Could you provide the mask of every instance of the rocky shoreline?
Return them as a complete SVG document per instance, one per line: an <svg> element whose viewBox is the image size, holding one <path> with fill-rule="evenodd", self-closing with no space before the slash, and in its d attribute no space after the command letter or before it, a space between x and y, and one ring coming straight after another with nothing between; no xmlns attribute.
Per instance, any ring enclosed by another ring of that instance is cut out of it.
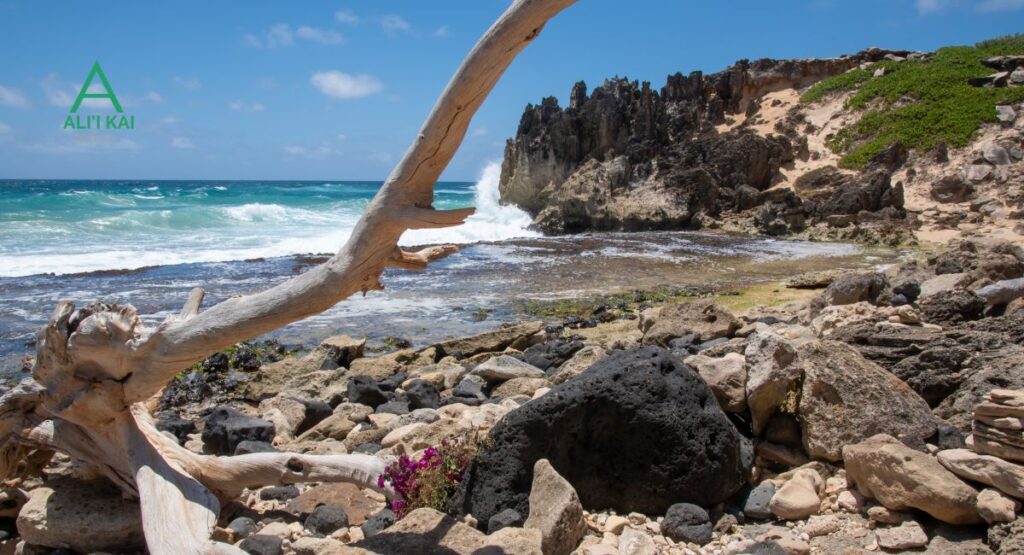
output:
<svg viewBox="0 0 1024 555"><path fill-rule="evenodd" d="M373 355L362 340L340 335L297 357L277 346L245 344L211 357L170 384L155 404L158 426L189 450L218 455L284 450L315 454L366 453L417 461L446 444L479 446L441 504L396 510L382 495L346 483L264 487L224 504L216 536L254 554L410 553L683 554L904 552L953 553L1017 553L1024 548L1024 519L1017 517L1024 494L1024 441L1019 437L1024 408L1024 252L1018 244L963 241L935 254L908 259L881 272L825 272L791 278L786 288L806 292L806 299L731 312L708 290L663 297L639 294L616 305L575 305L578 313L503 326L491 332ZM139 552L143 546L137 506L104 481L82 475L71 460L58 455L43 474L4 489L5 548L26 552Z"/></svg>

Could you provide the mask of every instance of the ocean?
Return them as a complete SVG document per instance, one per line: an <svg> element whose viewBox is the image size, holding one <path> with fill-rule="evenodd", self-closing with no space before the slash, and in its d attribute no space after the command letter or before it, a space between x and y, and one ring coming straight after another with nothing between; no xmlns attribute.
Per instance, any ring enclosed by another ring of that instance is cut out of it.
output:
<svg viewBox="0 0 1024 555"><path fill-rule="evenodd" d="M81 305L99 302L133 304L150 324L178 311L191 287L202 287L208 291L205 307L227 297L259 291L305 270L340 247L382 183L351 181L72 181L0 180L0 371L18 368L22 356L33 351L34 336L58 300L70 299ZM383 281L387 290L350 298L325 312L271 334L288 343L312 343L337 333L371 337L402 336L420 344L492 328L503 322L523 318L522 300L561 298L608 291L774 278L792 273L795 260L807 268L868 265L879 261L856 246L691 232L585 234L565 237L544 237L529 229L530 216L516 208L498 203L499 164L489 164L477 182L439 182L435 188L435 207L441 209L476 206L478 212L461 227L409 232L400 241L406 245L453 243L465 245L459 253L432 265L425 272L386 271Z"/></svg>

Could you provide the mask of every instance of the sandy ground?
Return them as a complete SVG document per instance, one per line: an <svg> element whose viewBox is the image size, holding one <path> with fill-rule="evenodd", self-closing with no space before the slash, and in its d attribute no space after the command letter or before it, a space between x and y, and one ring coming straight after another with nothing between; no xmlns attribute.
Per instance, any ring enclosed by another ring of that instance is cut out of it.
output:
<svg viewBox="0 0 1024 555"><path fill-rule="evenodd" d="M930 193L933 182L947 175L965 176L971 164L981 159L981 149L986 143L1015 144L1024 148L1024 113L1013 128L995 124L987 125L980 130L971 144L963 148L949 150L948 161L939 163L931 153L912 153L906 165L893 175L893 183L903 182L906 208L922 222L915 235L922 243L944 243L961 238L1020 241L1024 243L1024 226L1011 199L1013 192L1024 187L1024 160L1000 168L1001 175L973 185L975 192L966 202L943 204L933 199ZM733 115L728 122L715 128L721 133L735 130L744 126L763 136L776 133L775 123L799 112L810 125L800 129L807 137L809 156L782 167L781 176L772 188L788 188L798 178L808 172L827 166L837 166L840 158L825 145L826 139L844 127L855 122L859 114L846 112L844 105L852 93L837 94L810 105L800 104L800 90L786 89L765 94L761 99L761 109L749 118L743 114ZM996 199L985 211L978 211L979 201Z"/></svg>

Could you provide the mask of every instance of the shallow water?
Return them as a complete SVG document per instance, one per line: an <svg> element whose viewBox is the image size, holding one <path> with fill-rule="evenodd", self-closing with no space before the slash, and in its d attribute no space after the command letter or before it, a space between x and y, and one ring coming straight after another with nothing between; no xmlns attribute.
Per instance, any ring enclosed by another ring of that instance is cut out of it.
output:
<svg viewBox="0 0 1024 555"><path fill-rule="evenodd" d="M575 297L599 293L666 286L735 284L782 278L802 271L873 266L891 261L892 252L868 253L856 245L801 242L697 232L591 234L550 238L528 238L474 244L420 272L388 270L382 280L387 290L349 298L324 313L293 324L271 334L285 342L311 344L327 336L340 333L375 338L400 335L420 344L497 327L498 323L524 318L521 300ZM170 265L132 271L69 275L40 275L0 279L0 355L6 368L14 367L57 300L73 299L80 304L96 302L131 302L151 325L178 311L191 287L202 287L208 291L204 307L232 296L262 290L309 268L309 259L291 256L244 262L225 262ZM477 308L492 311L484 322L474 319Z"/></svg>

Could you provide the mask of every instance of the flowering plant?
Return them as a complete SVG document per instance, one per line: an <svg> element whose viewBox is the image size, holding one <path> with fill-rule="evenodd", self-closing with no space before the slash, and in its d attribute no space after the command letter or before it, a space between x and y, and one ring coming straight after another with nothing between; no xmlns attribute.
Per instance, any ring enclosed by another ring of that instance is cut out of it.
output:
<svg viewBox="0 0 1024 555"><path fill-rule="evenodd" d="M386 483L390 483L395 493L390 505L397 518L402 518L409 512L418 508L428 507L443 511L445 503L463 478L466 469L477 452L477 446L474 441L458 440L443 440L439 446L426 448L418 458L411 458L404 454L395 462L388 466L382 475L378 477L378 486L383 488Z"/></svg>

